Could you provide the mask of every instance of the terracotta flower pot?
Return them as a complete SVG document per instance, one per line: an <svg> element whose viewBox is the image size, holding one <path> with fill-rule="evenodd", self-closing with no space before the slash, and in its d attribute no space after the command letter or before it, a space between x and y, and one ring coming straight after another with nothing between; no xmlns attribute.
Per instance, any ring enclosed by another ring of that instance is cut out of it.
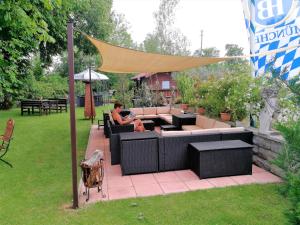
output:
<svg viewBox="0 0 300 225"><path fill-rule="evenodd" d="M185 111L188 110L188 104L181 104L181 109Z"/></svg>
<svg viewBox="0 0 300 225"><path fill-rule="evenodd" d="M231 114L229 113L220 113L221 119L223 122L228 121L230 121L231 117Z"/></svg>
<svg viewBox="0 0 300 225"><path fill-rule="evenodd" d="M204 115L206 111L206 109L202 107L200 107L198 108L198 112L200 115Z"/></svg>

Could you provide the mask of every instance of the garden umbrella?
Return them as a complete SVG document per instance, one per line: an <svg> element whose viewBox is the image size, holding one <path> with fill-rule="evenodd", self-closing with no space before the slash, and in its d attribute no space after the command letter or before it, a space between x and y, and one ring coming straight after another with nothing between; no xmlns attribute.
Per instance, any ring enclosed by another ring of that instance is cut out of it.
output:
<svg viewBox="0 0 300 225"><path fill-rule="evenodd" d="M84 117L92 119L92 123L93 121L93 119L96 115L95 110L94 101L91 84L92 81L106 80L110 80L109 79L106 75L93 71L90 67L89 69L83 71L79 73L74 75L74 79L76 80L80 80L84 82L85 82L85 104Z"/></svg>

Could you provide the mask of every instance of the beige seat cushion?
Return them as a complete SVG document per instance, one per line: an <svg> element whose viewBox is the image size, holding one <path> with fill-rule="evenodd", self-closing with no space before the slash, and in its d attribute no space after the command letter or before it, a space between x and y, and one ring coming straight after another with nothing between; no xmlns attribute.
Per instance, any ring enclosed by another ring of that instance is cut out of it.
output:
<svg viewBox="0 0 300 225"><path fill-rule="evenodd" d="M190 132L193 134L213 134L220 133L219 129L217 128L213 128L211 129L207 129L193 130Z"/></svg>
<svg viewBox="0 0 300 225"><path fill-rule="evenodd" d="M214 127L216 120L208 118L205 119L203 124L201 124L201 127L204 129L209 129Z"/></svg>
<svg viewBox="0 0 300 225"><path fill-rule="evenodd" d="M144 119L144 115L137 115L136 114L135 119Z"/></svg>
<svg viewBox="0 0 300 225"><path fill-rule="evenodd" d="M172 116L168 114L169 115L159 115L159 119L160 117L163 121L164 120L169 123L172 124Z"/></svg>
<svg viewBox="0 0 300 225"><path fill-rule="evenodd" d="M171 113L173 115L175 115L182 114L182 110L178 108L171 108L170 114Z"/></svg>
<svg viewBox="0 0 300 225"><path fill-rule="evenodd" d="M154 119L155 118L159 118L159 116L155 114L147 114L149 115L144 114L143 117L145 119L149 119L153 118Z"/></svg>
<svg viewBox="0 0 300 225"><path fill-rule="evenodd" d="M234 127L230 128L215 128L217 129L222 133L238 132L245 131L245 128L243 127Z"/></svg>
<svg viewBox="0 0 300 225"><path fill-rule="evenodd" d="M170 114L170 107L168 106L164 106L166 107L157 107L157 114Z"/></svg>
<svg viewBox="0 0 300 225"><path fill-rule="evenodd" d="M214 128L229 128L232 127L228 124L224 123L225 122L216 121L214 125Z"/></svg>
<svg viewBox="0 0 300 225"><path fill-rule="evenodd" d="M202 129L202 128L196 125L183 125L182 128L182 130L192 131L193 130L198 130Z"/></svg>
<svg viewBox="0 0 300 225"><path fill-rule="evenodd" d="M170 114L158 114L159 117L167 116L171 116L172 118L172 115Z"/></svg>
<svg viewBox="0 0 300 225"><path fill-rule="evenodd" d="M144 113L143 112L143 108L130 108L129 110L135 114L136 115L143 115Z"/></svg>
<svg viewBox="0 0 300 225"><path fill-rule="evenodd" d="M156 107L147 107L143 108L143 114L146 115L156 115L157 114L157 110Z"/></svg>
<svg viewBox="0 0 300 225"><path fill-rule="evenodd" d="M167 137L172 136L184 136L191 135L191 131L163 131L162 129L161 134L163 136L169 136Z"/></svg>

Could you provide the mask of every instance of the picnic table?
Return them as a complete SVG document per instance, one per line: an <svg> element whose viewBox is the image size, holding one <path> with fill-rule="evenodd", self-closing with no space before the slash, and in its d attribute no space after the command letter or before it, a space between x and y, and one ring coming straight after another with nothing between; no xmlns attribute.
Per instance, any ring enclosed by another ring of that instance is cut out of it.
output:
<svg viewBox="0 0 300 225"><path fill-rule="evenodd" d="M67 99L48 99L44 100L22 100L21 103L21 115L24 115L25 111L28 115L38 113L39 115L46 114L46 115L50 113L54 110L54 111L58 112L58 111L62 112L63 110L66 111L67 111Z"/></svg>

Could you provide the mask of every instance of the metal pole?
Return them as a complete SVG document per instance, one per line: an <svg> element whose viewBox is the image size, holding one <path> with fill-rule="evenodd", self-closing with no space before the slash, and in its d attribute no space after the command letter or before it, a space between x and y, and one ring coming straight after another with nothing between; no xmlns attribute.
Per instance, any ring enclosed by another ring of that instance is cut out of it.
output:
<svg viewBox="0 0 300 225"><path fill-rule="evenodd" d="M93 100L92 88L91 75L91 66L89 66L89 76L90 90L90 95L91 103L90 101L91 105L91 122L93 125L93 104L92 106Z"/></svg>
<svg viewBox="0 0 300 225"><path fill-rule="evenodd" d="M69 81L69 89L70 111L70 116L71 144L71 148L72 170L72 175L73 197L73 207L74 209L78 208L78 197L77 176L77 165L76 144L76 127L75 106L75 102L74 81L74 60L73 39L73 22L71 19L68 23L67 28L67 39L68 55L68 59Z"/></svg>
<svg viewBox="0 0 300 225"><path fill-rule="evenodd" d="M203 30L201 30L201 43L200 52L200 56L204 55L202 54L203 46Z"/></svg>

